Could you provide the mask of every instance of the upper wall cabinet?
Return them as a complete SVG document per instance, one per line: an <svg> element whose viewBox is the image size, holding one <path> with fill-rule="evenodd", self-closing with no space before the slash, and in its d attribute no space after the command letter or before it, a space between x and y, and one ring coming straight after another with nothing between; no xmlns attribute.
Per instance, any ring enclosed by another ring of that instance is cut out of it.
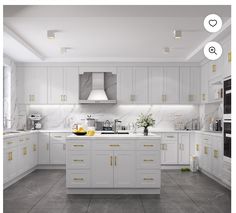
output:
<svg viewBox="0 0 236 213"><path fill-rule="evenodd" d="M180 70L180 103L186 103L184 104L195 103L195 104L199 103L200 89L200 68L198 67L181 67Z"/></svg>
<svg viewBox="0 0 236 213"><path fill-rule="evenodd" d="M148 72L146 67L118 67L118 86L117 84L118 90L118 95L117 93L118 99L118 103L121 104L147 104L148 102Z"/></svg>
<svg viewBox="0 0 236 213"><path fill-rule="evenodd" d="M78 73L78 68L76 67L49 67L48 70L48 103L51 104L74 104L78 103L78 86L79 82Z"/></svg>
<svg viewBox="0 0 236 213"><path fill-rule="evenodd" d="M231 76L231 59L232 61L231 56L231 37L227 37L224 42L223 45L223 52L224 68L224 77L228 77Z"/></svg>
<svg viewBox="0 0 236 213"><path fill-rule="evenodd" d="M201 103L207 103L208 101L208 72L210 65L211 64L207 63L203 65L201 69L201 90L200 99Z"/></svg>
<svg viewBox="0 0 236 213"><path fill-rule="evenodd" d="M179 67L152 67L150 68L149 69L149 103L152 104L178 104L179 102Z"/></svg>
<svg viewBox="0 0 236 213"><path fill-rule="evenodd" d="M47 67L18 67L17 70L17 91L18 103L23 104L47 104Z"/></svg>

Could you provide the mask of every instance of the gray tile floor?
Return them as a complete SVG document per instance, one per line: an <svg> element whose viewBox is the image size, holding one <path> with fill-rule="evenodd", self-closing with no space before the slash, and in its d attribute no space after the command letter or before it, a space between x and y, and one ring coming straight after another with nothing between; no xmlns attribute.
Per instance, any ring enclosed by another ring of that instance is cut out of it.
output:
<svg viewBox="0 0 236 213"><path fill-rule="evenodd" d="M67 195L65 185L65 170L37 170L24 178L19 182L10 187L4 191L4 213L91 213L201 213L231 213L231 192L201 173L194 174L189 172L185 173L176 170L168 171L162 171L162 181L161 196L135 195Z"/></svg>

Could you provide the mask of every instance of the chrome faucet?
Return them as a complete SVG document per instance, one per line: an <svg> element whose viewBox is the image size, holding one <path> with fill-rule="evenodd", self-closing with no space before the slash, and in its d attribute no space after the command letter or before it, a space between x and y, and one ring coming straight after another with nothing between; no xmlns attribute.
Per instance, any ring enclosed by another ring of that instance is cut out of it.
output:
<svg viewBox="0 0 236 213"><path fill-rule="evenodd" d="M114 133L117 134L118 133L117 128L117 123L121 123L121 121L117 119L115 119L114 122Z"/></svg>

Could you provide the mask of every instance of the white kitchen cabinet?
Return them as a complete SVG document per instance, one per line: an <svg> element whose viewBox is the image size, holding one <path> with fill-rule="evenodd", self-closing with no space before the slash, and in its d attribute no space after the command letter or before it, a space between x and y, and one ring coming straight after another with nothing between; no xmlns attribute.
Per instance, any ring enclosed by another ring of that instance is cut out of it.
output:
<svg viewBox="0 0 236 213"><path fill-rule="evenodd" d="M18 163L19 161L18 156L18 152L17 147L14 147L4 150L3 165L3 178L4 183L11 180L17 176L18 174Z"/></svg>
<svg viewBox="0 0 236 213"><path fill-rule="evenodd" d="M122 188L127 187L125 188L134 187L135 185L135 176L136 172L135 161L135 152L133 151L114 151L114 157L113 155L114 161L114 187Z"/></svg>
<svg viewBox="0 0 236 213"><path fill-rule="evenodd" d="M149 70L149 103L152 104L156 104L163 103L164 101L164 95L163 97L164 89L164 74L163 67L150 67Z"/></svg>
<svg viewBox="0 0 236 213"><path fill-rule="evenodd" d="M17 97L18 103L23 104L47 104L47 67L17 67Z"/></svg>
<svg viewBox="0 0 236 213"><path fill-rule="evenodd" d="M164 86L163 97L164 103L173 104L178 104L179 102L179 67L164 67Z"/></svg>
<svg viewBox="0 0 236 213"><path fill-rule="evenodd" d="M208 62L204 64L201 68L201 96L200 94L201 103L207 103L208 101L208 75L209 73L210 65Z"/></svg>
<svg viewBox="0 0 236 213"><path fill-rule="evenodd" d="M132 104L134 101L134 97L133 78L133 67L118 67L117 70L117 83L118 81L117 88L117 95L118 103L121 104Z"/></svg>
<svg viewBox="0 0 236 213"><path fill-rule="evenodd" d="M211 136L212 148L212 160L211 165L212 163L212 174L216 177L220 179L222 178L222 174L223 160L223 137L221 136Z"/></svg>
<svg viewBox="0 0 236 213"><path fill-rule="evenodd" d="M19 160L18 167L18 173L21 174L30 169L30 158L31 154L30 145L30 136L24 137L23 136L19 138L18 155Z"/></svg>
<svg viewBox="0 0 236 213"><path fill-rule="evenodd" d="M224 67L223 64L224 60L222 56L220 58L215 61L211 61L207 62L209 63L209 68L208 73L209 81L212 80L214 80L216 78L222 78L223 76L223 71Z"/></svg>
<svg viewBox="0 0 236 213"><path fill-rule="evenodd" d="M200 89L200 68L198 67L181 67L180 70L180 103L199 103Z"/></svg>
<svg viewBox="0 0 236 213"><path fill-rule="evenodd" d="M31 149L32 151L31 164L32 162L31 167L34 167L38 165L38 134L32 134L31 137Z"/></svg>
<svg viewBox="0 0 236 213"><path fill-rule="evenodd" d="M48 67L48 103L51 104L74 104L78 103L78 88L79 80L78 69L75 67Z"/></svg>
<svg viewBox="0 0 236 213"><path fill-rule="evenodd" d="M96 188L109 188L113 187L113 170L114 162L113 151L93 151L92 154L92 186Z"/></svg>
<svg viewBox="0 0 236 213"><path fill-rule="evenodd" d="M66 162L66 147L65 140L66 134L64 133L50 133L50 163L53 164L65 164Z"/></svg>
<svg viewBox="0 0 236 213"><path fill-rule="evenodd" d="M202 147L201 152L201 168L207 172L210 173L212 172L212 159L211 161L212 155L211 138L209 135L202 135L201 138L202 142L201 140Z"/></svg>
<svg viewBox="0 0 236 213"><path fill-rule="evenodd" d="M231 56L232 58L231 53L231 36L229 36L224 40L223 45L223 56L222 56L224 61L223 66L224 64L224 77L228 77L231 76L231 59L232 61Z"/></svg>
<svg viewBox="0 0 236 213"><path fill-rule="evenodd" d="M177 164L178 162L178 153L177 146L178 142L177 133L164 133L162 136L161 153L161 164L167 165L170 164Z"/></svg>
<svg viewBox="0 0 236 213"><path fill-rule="evenodd" d="M190 138L189 133L179 133L178 144L178 163L181 164L189 164L190 160Z"/></svg>
<svg viewBox="0 0 236 213"><path fill-rule="evenodd" d="M50 146L49 147L50 143L49 133L39 133L38 138L38 164L50 164L50 154L49 150Z"/></svg>

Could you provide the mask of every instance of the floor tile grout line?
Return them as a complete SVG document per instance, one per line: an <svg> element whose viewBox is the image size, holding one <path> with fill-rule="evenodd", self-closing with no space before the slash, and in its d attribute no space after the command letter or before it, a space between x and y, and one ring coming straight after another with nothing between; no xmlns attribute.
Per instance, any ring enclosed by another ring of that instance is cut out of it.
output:
<svg viewBox="0 0 236 213"><path fill-rule="evenodd" d="M143 201L140 195L139 198L140 199L143 210L144 213L146 213L144 206Z"/></svg>
<svg viewBox="0 0 236 213"><path fill-rule="evenodd" d="M35 203L32 207L27 213L30 213L35 206L45 197L56 184L66 175L62 175L62 177L61 177L53 184L52 185L48 190L38 201L38 202Z"/></svg>
<svg viewBox="0 0 236 213"><path fill-rule="evenodd" d="M90 196L89 203L88 204L86 213L90 212L89 211L89 209L91 202L92 198Z"/></svg>
<svg viewBox="0 0 236 213"><path fill-rule="evenodd" d="M185 191L181 186L181 185L176 182L168 173L169 172L165 173L169 176L167 177L170 177L172 180L184 193L194 204L197 208L199 208L202 213L206 213L205 212L201 207L201 206L198 205Z"/></svg>

